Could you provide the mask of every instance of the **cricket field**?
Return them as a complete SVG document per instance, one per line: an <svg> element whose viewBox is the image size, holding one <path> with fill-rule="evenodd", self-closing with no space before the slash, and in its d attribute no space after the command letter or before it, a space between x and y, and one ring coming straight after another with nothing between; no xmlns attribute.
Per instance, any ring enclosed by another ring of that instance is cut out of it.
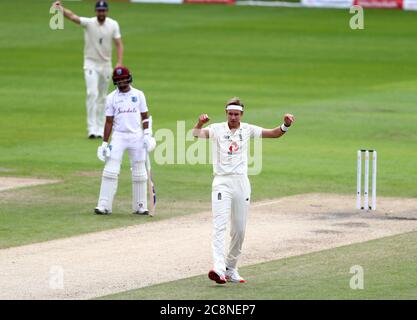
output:
<svg viewBox="0 0 417 320"><path fill-rule="evenodd" d="M207 279L203 266L196 267L196 272L179 274L178 279L155 280L128 285L121 280L114 289L75 288L72 292L83 292L81 296L72 293L58 298L99 298L111 299L417 299L417 13L396 10L366 10L364 30L350 30L348 10L225 6L225 5L157 5L157 4L110 3L109 15L119 22L125 48L124 64L133 71L133 86L143 89L153 116L154 131L168 129L176 134L181 123L188 132L202 113L210 114L211 122L225 121L224 104L230 97L239 96L245 104L244 121L268 128L280 126L284 113L293 113L298 120L283 138L263 142L261 173L251 177L254 214L248 222L248 233L268 224L262 220L261 209L280 225L280 213L290 225L292 217L301 223L272 247L267 239L258 248L255 235L242 254L248 256L244 267L239 270L250 281L241 287L228 285L227 290L221 290ZM140 230L150 236L150 247L166 236L162 231L184 230L184 223L198 231L200 221L204 256L200 259L210 259L210 196L211 196L212 165L180 163L176 153L173 164L159 164L154 159L152 168L157 193L157 214L153 218L131 215L131 187L128 159L126 156L122 167L112 215L108 217L94 215L103 164L96 158L98 140L88 140L85 122L85 85L82 70L83 30L67 19L63 30L50 30L49 11L52 1L32 0L1 1L0 11L5 13L0 23L0 185L7 185L9 177L53 180L53 183L0 190L0 265L13 273L13 256L23 264L16 266L15 278L30 276L25 264L36 260L36 251L41 256L59 245L71 248L70 239L84 239L97 234L105 243L113 242L112 232ZM377 201L380 205L375 214L355 211L356 151L362 147L378 150ZM365 283L362 290L353 290L349 286L351 265L363 266ZM63 3L80 16L94 16L93 3L88 1ZM20 297L4 272L0 277L1 286L8 288L1 297ZM32 282L38 293L23 298L54 298L39 286L42 276ZM66 258L56 263L49 261L38 271L47 274L49 263L62 265L71 280L71 269L65 265ZM314 223L314 231L305 229L305 235L295 247L298 228ZM320 226L343 216L344 229L331 223L325 228ZM137 255L137 268L141 268L141 252L127 249L126 254ZM294 246L294 250L285 255L279 255L280 248ZM321 243L311 247L305 243L317 236ZM26 260L25 252L32 252L35 260ZM135 242L134 232L125 241ZM199 256L189 257L188 261L199 261ZM105 281L92 285L106 287ZM175 242L160 242L168 247ZM322 220L317 220L313 214L319 214ZM77 250L66 252L76 256Z"/></svg>

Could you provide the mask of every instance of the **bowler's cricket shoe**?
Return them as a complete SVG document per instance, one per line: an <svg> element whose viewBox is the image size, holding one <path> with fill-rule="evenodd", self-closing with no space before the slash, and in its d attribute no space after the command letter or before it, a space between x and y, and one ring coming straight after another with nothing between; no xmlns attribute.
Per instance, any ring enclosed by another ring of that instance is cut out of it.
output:
<svg viewBox="0 0 417 320"><path fill-rule="evenodd" d="M94 214L103 215L110 215L111 213L111 211L102 207L96 207L94 211L96 213Z"/></svg>
<svg viewBox="0 0 417 320"><path fill-rule="evenodd" d="M89 134L88 137L88 139L95 139L96 137L97 136L93 134Z"/></svg>
<svg viewBox="0 0 417 320"><path fill-rule="evenodd" d="M239 274L236 269L232 269L226 268L226 272L225 275L226 279L228 282L239 283L246 283L247 281L239 275Z"/></svg>
<svg viewBox="0 0 417 320"><path fill-rule="evenodd" d="M210 280L214 281L219 284L225 284L227 281L225 276L219 272L217 272L213 269L209 271L208 276Z"/></svg>

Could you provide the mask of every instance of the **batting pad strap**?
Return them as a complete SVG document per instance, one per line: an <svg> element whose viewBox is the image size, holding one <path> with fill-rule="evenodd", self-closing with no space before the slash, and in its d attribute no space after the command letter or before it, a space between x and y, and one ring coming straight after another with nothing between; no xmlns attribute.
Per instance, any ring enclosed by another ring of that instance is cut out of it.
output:
<svg viewBox="0 0 417 320"><path fill-rule="evenodd" d="M149 122L149 118L142 120L142 124L143 123Z"/></svg>
<svg viewBox="0 0 417 320"><path fill-rule="evenodd" d="M228 105L226 108L226 110L234 110L243 111L243 107L239 105Z"/></svg>
<svg viewBox="0 0 417 320"><path fill-rule="evenodd" d="M107 162L104 168L102 176L106 178L113 179L117 179L120 172L120 167L121 163L119 160L113 159L110 158Z"/></svg>
<svg viewBox="0 0 417 320"><path fill-rule="evenodd" d="M116 180L118 179L118 173L113 171L103 170L103 172L102 176L105 178Z"/></svg>

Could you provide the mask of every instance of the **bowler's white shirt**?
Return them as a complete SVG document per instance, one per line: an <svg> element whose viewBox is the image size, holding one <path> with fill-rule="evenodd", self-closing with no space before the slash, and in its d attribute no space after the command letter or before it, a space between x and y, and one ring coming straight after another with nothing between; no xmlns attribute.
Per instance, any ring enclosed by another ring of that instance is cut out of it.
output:
<svg viewBox="0 0 417 320"><path fill-rule="evenodd" d="M212 139L213 146L212 150L213 160L213 171L214 175L247 175L248 167L248 144L250 138L257 138L262 136L262 127L257 126L246 123L240 123L240 127L236 129L234 133L230 130L227 122L211 124L207 128L209 131L209 138Z"/></svg>
<svg viewBox="0 0 417 320"><path fill-rule="evenodd" d="M141 113L147 112L148 110L145 96L143 92L132 87L128 92L124 93L117 89L107 95L105 112L106 116L113 116L113 131L128 133L136 133L141 135L143 134Z"/></svg>
<svg viewBox="0 0 417 320"><path fill-rule="evenodd" d="M88 18L84 17L80 17L80 24L84 29L84 39L85 43L84 50L84 68L90 68L94 69L94 67L105 65L112 65L111 61L112 57L112 40L121 38L119 24L113 19L106 17L106 18L103 24L98 23L97 17Z"/></svg>

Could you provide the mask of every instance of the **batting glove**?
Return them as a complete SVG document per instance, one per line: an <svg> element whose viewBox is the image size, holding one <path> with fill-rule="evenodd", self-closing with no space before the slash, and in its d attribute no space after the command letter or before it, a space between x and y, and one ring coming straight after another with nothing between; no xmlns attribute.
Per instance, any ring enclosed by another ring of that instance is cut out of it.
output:
<svg viewBox="0 0 417 320"><path fill-rule="evenodd" d="M99 160L105 162L107 157L108 159L110 156L111 150L111 146L107 143L109 142L103 142L101 146L99 146L97 152L97 156Z"/></svg>
<svg viewBox="0 0 417 320"><path fill-rule="evenodd" d="M148 153L154 150L156 146L156 141L154 137L153 137L149 134L145 134L143 138L143 145L146 150Z"/></svg>

